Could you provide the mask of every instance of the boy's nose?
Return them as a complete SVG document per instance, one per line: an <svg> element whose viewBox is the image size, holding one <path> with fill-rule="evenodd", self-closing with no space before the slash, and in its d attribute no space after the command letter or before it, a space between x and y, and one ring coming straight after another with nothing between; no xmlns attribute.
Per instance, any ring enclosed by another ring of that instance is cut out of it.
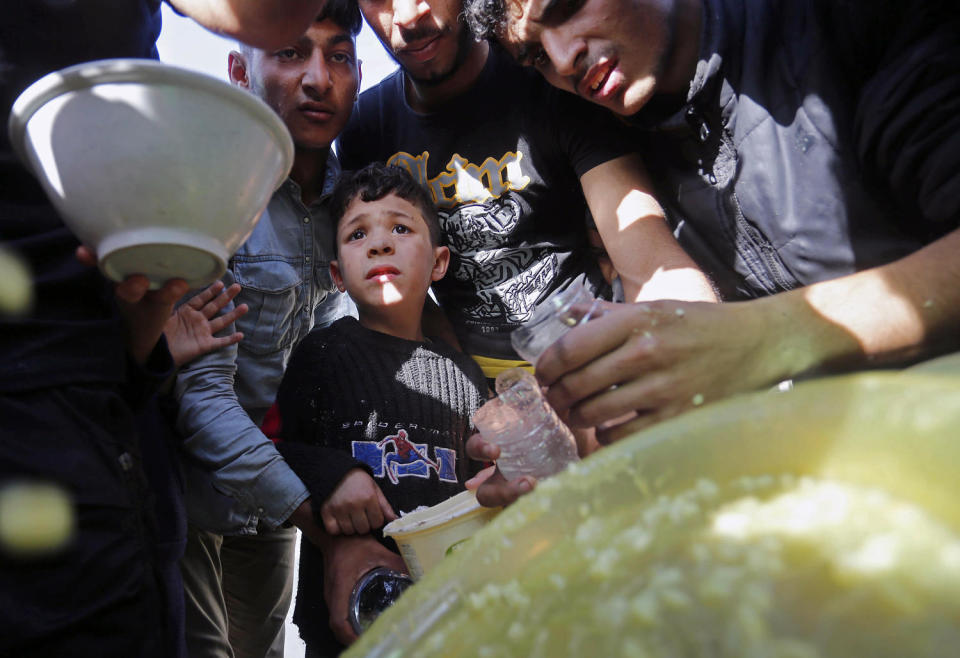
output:
<svg viewBox="0 0 960 658"><path fill-rule="evenodd" d="M371 245L369 249L369 255L371 256L389 254L393 253L392 244L387 240L379 240Z"/></svg>

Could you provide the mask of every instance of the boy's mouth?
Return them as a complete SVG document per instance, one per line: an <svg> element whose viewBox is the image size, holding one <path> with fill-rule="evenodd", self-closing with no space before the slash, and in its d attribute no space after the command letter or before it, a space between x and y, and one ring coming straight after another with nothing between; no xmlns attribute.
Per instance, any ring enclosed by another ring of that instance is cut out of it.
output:
<svg viewBox="0 0 960 658"><path fill-rule="evenodd" d="M378 266L368 270L366 277L368 279L374 279L382 283L385 283L391 280L400 273L398 269L392 266Z"/></svg>

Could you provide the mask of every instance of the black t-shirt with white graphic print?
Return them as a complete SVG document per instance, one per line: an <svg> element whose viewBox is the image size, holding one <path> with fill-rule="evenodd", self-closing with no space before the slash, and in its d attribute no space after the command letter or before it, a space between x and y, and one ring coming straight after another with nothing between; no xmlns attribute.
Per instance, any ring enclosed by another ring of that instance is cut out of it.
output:
<svg viewBox="0 0 960 658"><path fill-rule="evenodd" d="M429 189L437 205L452 258L450 271L433 289L450 318L463 348L469 353L500 358L517 358L509 342L509 333L529 318L536 304L578 279L597 292L605 283L585 240L588 211L578 178L584 173L631 150L623 128L608 112L548 85L537 72L522 68L497 46L491 46L490 56L475 86L430 115L415 113L404 100L404 78L400 70L360 96L350 123L338 140L343 169L357 169L375 160L405 167Z"/></svg>

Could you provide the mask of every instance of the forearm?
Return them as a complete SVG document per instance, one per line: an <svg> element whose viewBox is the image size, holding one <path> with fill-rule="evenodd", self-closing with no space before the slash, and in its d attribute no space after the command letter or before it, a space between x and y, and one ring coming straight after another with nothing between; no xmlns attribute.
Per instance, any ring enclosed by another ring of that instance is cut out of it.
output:
<svg viewBox="0 0 960 658"><path fill-rule="evenodd" d="M960 258L960 231L955 231L912 255L890 264L831 281L824 282L755 302L762 305L778 325L782 336L780 348L788 356L786 377L809 372L830 372L906 361L957 348L960 344Z"/></svg>
<svg viewBox="0 0 960 658"><path fill-rule="evenodd" d="M232 346L197 359L181 371L176 381L176 394L179 405L178 428L184 438L183 449L195 461L202 465L217 488L257 513L264 522L271 526L281 524L308 495L306 487L283 460L273 443L264 435L239 403L233 384L233 362L237 348Z"/></svg>
<svg viewBox="0 0 960 658"><path fill-rule="evenodd" d="M688 301L718 301L709 280L677 243L665 221L662 209L650 191L652 186L637 155L627 155L596 167L581 177L581 183L605 250L622 282L627 302L669 299Z"/></svg>
<svg viewBox="0 0 960 658"><path fill-rule="evenodd" d="M291 44L304 33L323 7L323 0L170 0L171 4L179 11L189 16L206 28L222 35L240 40L258 48L277 48Z"/></svg>

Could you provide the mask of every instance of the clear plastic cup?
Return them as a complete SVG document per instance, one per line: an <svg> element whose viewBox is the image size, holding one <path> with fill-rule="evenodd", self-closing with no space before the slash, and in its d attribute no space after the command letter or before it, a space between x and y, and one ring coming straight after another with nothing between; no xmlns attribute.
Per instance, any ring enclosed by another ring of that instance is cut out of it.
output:
<svg viewBox="0 0 960 658"><path fill-rule="evenodd" d="M575 326L586 322L597 315L599 310L599 300L592 295L582 283L576 283L555 294L536 307L531 317L523 326L516 329L511 333L511 343L516 352L524 359L534 365L544 351L557 340ZM577 306L589 306L588 312L582 316L573 309Z"/></svg>
<svg viewBox="0 0 960 658"><path fill-rule="evenodd" d="M496 464L508 481L524 475L531 475L539 479L556 474L570 463L579 459L575 439L569 428L561 421L545 398L535 378L524 369L515 368L502 372L496 379L497 397L484 404L473 416L473 423L485 440L500 447L500 456Z"/></svg>

